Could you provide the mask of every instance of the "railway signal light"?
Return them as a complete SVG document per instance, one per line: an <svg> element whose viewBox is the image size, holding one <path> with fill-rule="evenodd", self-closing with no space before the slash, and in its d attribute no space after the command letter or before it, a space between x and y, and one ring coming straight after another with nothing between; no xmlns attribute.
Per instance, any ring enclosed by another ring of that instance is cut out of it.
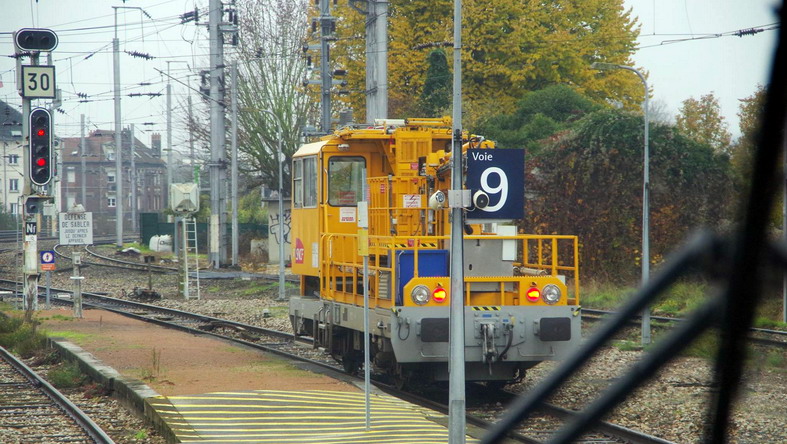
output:
<svg viewBox="0 0 787 444"><path fill-rule="evenodd" d="M14 40L18 49L25 51L52 51L58 46L58 37L52 30L39 28L24 28L16 31Z"/></svg>
<svg viewBox="0 0 787 444"><path fill-rule="evenodd" d="M48 184L52 178L52 122L51 115L48 110L41 108L37 108L31 111L29 122L29 178L33 184L41 186Z"/></svg>

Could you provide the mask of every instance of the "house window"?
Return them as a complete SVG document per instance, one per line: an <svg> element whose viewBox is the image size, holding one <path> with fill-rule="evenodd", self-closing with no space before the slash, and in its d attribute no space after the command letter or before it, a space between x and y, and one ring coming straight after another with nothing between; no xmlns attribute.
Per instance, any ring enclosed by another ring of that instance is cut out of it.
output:
<svg viewBox="0 0 787 444"><path fill-rule="evenodd" d="M19 155L15 154L10 154L12 155L8 155L8 164L13 165L15 165L19 164Z"/></svg>
<svg viewBox="0 0 787 444"><path fill-rule="evenodd" d="M71 183L75 183L76 179L75 168L71 167L69 167L66 172L67 174L67 182Z"/></svg>
<svg viewBox="0 0 787 444"><path fill-rule="evenodd" d="M108 197L107 200L107 206L111 208L117 207L116 206L116 201L115 197Z"/></svg>
<svg viewBox="0 0 787 444"><path fill-rule="evenodd" d="M107 182L110 183L115 183L115 172L108 172L107 175Z"/></svg>
<svg viewBox="0 0 787 444"><path fill-rule="evenodd" d="M13 215L19 214L18 208L18 204L16 203L11 203L10 206L10 210L11 214L15 214Z"/></svg>
<svg viewBox="0 0 787 444"><path fill-rule="evenodd" d="M19 179L9 179L9 191L14 192L18 192L19 190Z"/></svg>

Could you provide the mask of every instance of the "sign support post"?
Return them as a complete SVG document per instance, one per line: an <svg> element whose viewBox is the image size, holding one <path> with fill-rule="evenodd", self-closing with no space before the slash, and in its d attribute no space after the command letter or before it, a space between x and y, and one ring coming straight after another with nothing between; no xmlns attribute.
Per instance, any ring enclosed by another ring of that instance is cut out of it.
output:
<svg viewBox="0 0 787 444"><path fill-rule="evenodd" d="M22 132L27 139L27 147L24 151L24 163L25 179L23 187L24 206L23 215L26 231L24 241L24 287L23 306L25 310L25 322L32 321L32 312L38 310L38 284L39 278L37 240L37 217L41 210L43 200L50 199L49 192L45 187L51 178L34 183L37 187L33 187L31 148L45 152L52 149L51 119L44 119L44 126L39 125L37 131L41 132L38 136L35 145L31 131L34 126L31 120L31 100L39 98L53 98L56 87L53 66L38 67L40 52L50 52L54 50L58 43L57 35L49 29L24 28L14 32L14 47L17 58L17 89L22 99ZM39 158L44 163L36 166L49 171L50 167L48 158ZM22 66L21 57L27 54L30 58L30 65Z"/></svg>
<svg viewBox="0 0 787 444"><path fill-rule="evenodd" d="M81 264L81 257L80 252L77 252L75 247L72 247L72 254L73 274L70 279L72 279L74 283L73 298L73 314L75 318L83 318L81 286L81 282L84 278L81 274L80 266Z"/></svg>
<svg viewBox="0 0 787 444"><path fill-rule="evenodd" d="M363 280L364 314L363 318L364 330L364 381L365 403L365 427L368 432L370 429L370 422L371 418L370 405L370 347L369 324L369 250L368 227L368 200L358 202L357 206L358 244L358 254L363 257ZM365 190L364 196L368 195L368 188L364 186Z"/></svg>
<svg viewBox="0 0 787 444"><path fill-rule="evenodd" d="M61 245L72 245L72 253L73 275L69 278L73 280L73 314L75 318L83 318L82 304L81 283L84 278L81 274L81 254L76 250L76 246L81 246L93 244L92 216L92 212L85 212L81 205L76 205L70 209L68 213L60 213L59 218L59 241Z"/></svg>

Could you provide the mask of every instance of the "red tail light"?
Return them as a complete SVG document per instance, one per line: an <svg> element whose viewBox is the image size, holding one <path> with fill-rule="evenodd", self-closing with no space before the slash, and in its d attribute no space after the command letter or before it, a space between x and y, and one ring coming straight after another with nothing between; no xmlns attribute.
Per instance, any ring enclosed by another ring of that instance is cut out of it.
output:
<svg viewBox="0 0 787 444"><path fill-rule="evenodd" d="M447 292L443 287L439 286L434 289L434 290L432 294L433 300L437 302L444 302L447 296Z"/></svg>
<svg viewBox="0 0 787 444"><path fill-rule="evenodd" d="M527 290L526 296L529 301L532 302L537 302L540 298L541 294L539 289L535 287L531 287L531 288Z"/></svg>

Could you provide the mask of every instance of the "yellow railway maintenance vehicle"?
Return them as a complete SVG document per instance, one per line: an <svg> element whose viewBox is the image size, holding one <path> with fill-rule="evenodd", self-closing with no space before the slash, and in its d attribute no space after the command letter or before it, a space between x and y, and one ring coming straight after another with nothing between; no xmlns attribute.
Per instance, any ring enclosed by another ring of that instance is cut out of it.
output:
<svg viewBox="0 0 787 444"><path fill-rule="evenodd" d="M324 347L351 373L363 366L363 253L368 255L370 354L374 372L386 374L398 383L448 380L449 299L460 296L464 303L466 378L473 381L514 382L524 377L525 370L544 360L560 359L580 345L578 246L576 236L519 235L515 226L505 224L497 214L514 219L522 218L524 194L524 158L521 150L496 150L493 143L474 136L463 141L463 152L467 160L467 189L460 194L449 192L451 169L451 121L446 119L383 120L374 127L341 129L315 143L305 144L293 155L292 272L300 276L301 296L291 298L289 312L295 333L314 337L316 346ZM450 207L449 196L462 201L467 220L464 229L464 288L459 292L450 292ZM359 217L368 217L368 234L359 235Z"/></svg>

